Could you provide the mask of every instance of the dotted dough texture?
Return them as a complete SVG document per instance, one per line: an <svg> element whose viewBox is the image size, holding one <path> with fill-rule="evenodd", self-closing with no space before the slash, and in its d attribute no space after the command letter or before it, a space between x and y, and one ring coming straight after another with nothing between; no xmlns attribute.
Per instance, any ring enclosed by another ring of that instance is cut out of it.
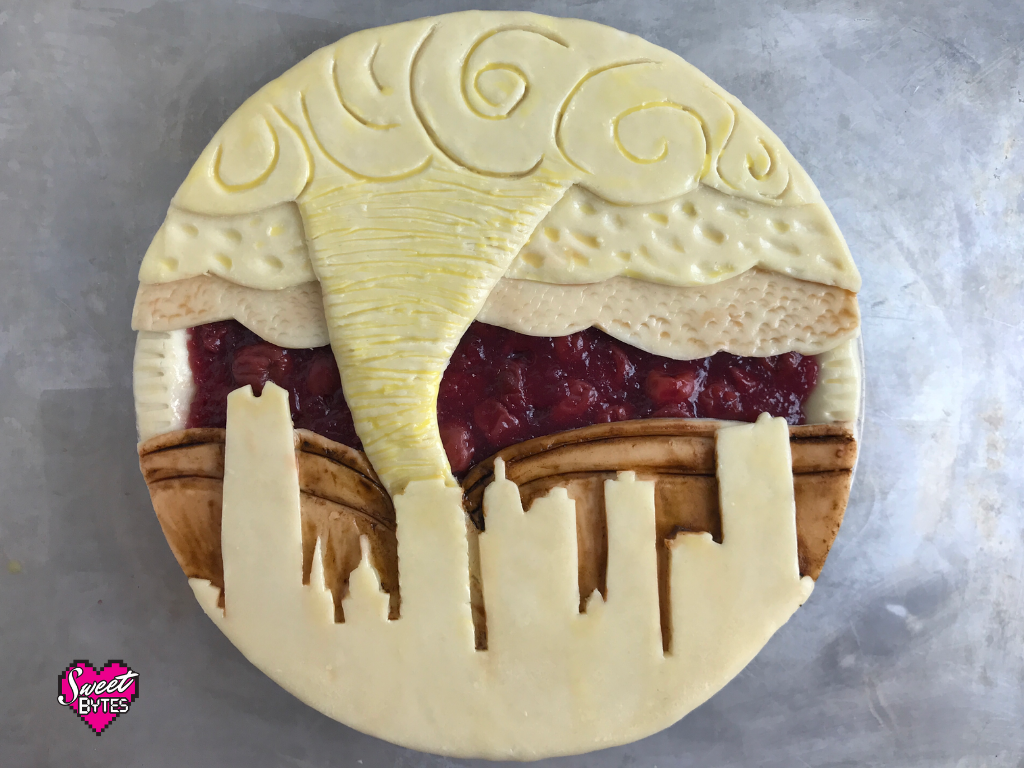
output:
<svg viewBox="0 0 1024 768"><path fill-rule="evenodd" d="M846 245L826 206L818 204L779 206L733 197L701 184L683 196L652 205L615 206L580 187L572 187L552 209L510 267L507 277L558 283L589 283L620 275L680 286L710 284L756 267L857 292L861 280Z"/></svg>
<svg viewBox="0 0 1024 768"><path fill-rule="evenodd" d="M140 283L162 283L205 274L219 275L241 285L263 289L274 289L316 280L309 258L300 214L295 203L286 203L257 213L214 217L198 214L172 205L144 257L139 274Z"/></svg>
<svg viewBox="0 0 1024 768"><path fill-rule="evenodd" d="M826 206L819 204L779 206L733 197L701 184L687 194L657 204L626 206L612 204L578 186L571 187L542 220L507 270L506 277L569 284L595 282L620 275L677 286L704 285L730 278L755 266L799 278L857 291L862 281L847 247ZM205 274L214 275L251 288L277 290L316 280L297 206L288 202L248 216L203 216L172 206L143 261L139 277L142 284L160 284Z"/></svg>

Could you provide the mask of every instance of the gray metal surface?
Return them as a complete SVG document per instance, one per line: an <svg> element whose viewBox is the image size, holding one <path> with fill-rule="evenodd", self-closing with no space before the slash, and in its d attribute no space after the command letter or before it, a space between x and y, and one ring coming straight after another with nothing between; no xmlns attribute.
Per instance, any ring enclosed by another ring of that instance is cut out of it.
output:
<svg viewBox="0 0 1024 768"><path fill-rule="evenodd" d="M863 455L845 524L812 599L734 682L677 726L637 744L549 763L558 766L779 766L1024 766L1024 514L1022 510L1024 334L1024 10L1018 2L883 3L878 0L679 2L655 0L523 3L519 7L609 22L678 52L744 101L777 132L810 172L843 229L863 273L864 341L868 366ZM351 731L302 705L250 666L202 614L163 539L136 464L130 380L133 335L128 326L139 261L185 171L221 122L255 89L315 49L359 28L474 6L456 1L272 0L175 2L171 0L5 0L0 15L0 766L438 766L472 764L409 752ZM98 739L56 701L56 676L73 659L125 659L141 676L141 698Z"/></svg>

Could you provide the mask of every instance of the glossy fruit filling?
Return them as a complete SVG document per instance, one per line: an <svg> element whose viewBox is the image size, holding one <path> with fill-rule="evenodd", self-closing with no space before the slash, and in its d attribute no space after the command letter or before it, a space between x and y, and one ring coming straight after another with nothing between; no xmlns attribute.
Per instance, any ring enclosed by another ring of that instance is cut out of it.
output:
<svg viewBox="0 0 1024 768"><path fill-rule="evenodd" d="M785 418L790 424L804 423L803 405L818 379L817 360L794 352L766 358L740 357L724 353L693 361L678 361L644 352L594 329L554 338L529 336L474 322L461 340L445 372L439 391L437 412L440 433L453 472L461 477L475 464L510 444L590 424L645 418L714 418L752 422L762 411ZM358 449L362 447L342 392L340 375L330 347L298 350L282 348L264 341L236 321L222 321L189 329L188 350L196 388L187 423L187 427L225 427L227 393L249 383L258 395L268 380L289 391L294 425Z"/></svg>

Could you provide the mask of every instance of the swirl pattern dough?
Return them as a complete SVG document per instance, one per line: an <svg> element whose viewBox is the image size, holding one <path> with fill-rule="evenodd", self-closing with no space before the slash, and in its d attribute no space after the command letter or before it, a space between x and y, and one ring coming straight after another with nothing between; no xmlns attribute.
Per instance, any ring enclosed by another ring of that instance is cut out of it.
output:
<svg viewBox="0 0 1024 768"><path fill-rule="evenodd" d="M219 130L174 197L172 210L208 217L260 216L294 204L301 221L313 274L321 284L330 337L358 433L387 490L397 494L412 480L453 480L438 433L434 406L441 374L458 339L553 207L574 185L617 206L653 205L707 188L761 206L790 210L813 209L832 230L821 234L839 244L831 256L844 265L849 256L812 182L775 135L736 100L676 55L633 36L589 22L517 13L465 12L356 33L316 53L255 94ZM283 260L274 252L255 267L222 263L211 272L257 287L286 287L270 274ZM172 275L175 256L155 254L164 267L139 276L156 282ZM633 267L644 278L663 281L655 269Z"/></svg>

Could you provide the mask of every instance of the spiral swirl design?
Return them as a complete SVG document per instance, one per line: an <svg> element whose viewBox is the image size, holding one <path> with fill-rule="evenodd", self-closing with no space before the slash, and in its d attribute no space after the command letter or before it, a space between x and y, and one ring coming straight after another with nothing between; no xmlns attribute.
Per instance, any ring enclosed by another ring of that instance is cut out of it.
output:
<svg viewBox="0 0 1024 768"><path fill-rule="evenodd" d="M225 124L176 198L176 204L195 210L236 213L294 200L315 180L332 186L408 179L437 162L483 176L519 178L543 171L565 184L576 183L618 204L645 204L684 194L701 182L729 194L772 203L796 204L818 200L813 185L775 136L741 104L677 56L637 38L588 22L520 14L471 12L360 32L320 51L261 91Z"/></svg>

